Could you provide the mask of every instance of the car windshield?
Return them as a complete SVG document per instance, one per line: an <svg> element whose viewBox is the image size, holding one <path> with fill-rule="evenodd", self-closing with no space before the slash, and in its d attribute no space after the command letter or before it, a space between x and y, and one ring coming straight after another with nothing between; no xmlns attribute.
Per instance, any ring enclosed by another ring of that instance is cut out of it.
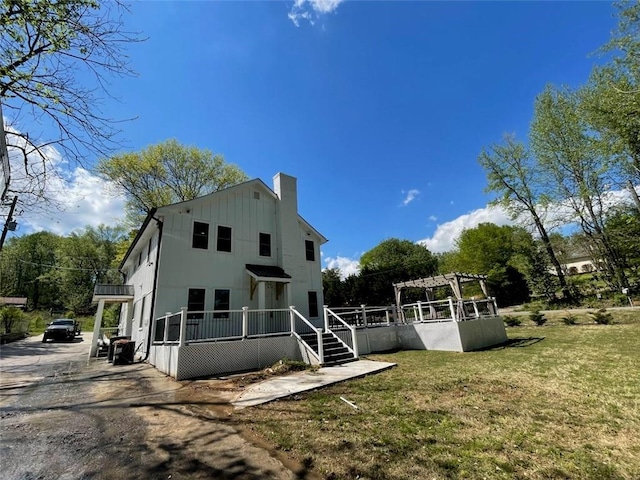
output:
<svg viewBox="0 0 640 480"><path fill-rule="evenodd" d="M72 325L74 324L74 320L68 319L57 319L59 320L54 320L52 323L52 325Z"/></svg>

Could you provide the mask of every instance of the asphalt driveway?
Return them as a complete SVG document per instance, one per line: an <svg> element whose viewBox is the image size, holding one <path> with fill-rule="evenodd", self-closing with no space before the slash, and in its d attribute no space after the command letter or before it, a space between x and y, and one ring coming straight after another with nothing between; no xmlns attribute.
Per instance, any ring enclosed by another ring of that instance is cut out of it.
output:
<svg viewBox="0 0 640 480"><path fill-rule="evenodd" d="M164 479L202 479L206 478L235 479L279 479L312 478L311 474L273 452L255 445L239 434L244 427L234 423L229 402L233 393L223 381L208 381L205 389L200 382L175 382L146 364L114 366L103 360L87 361L91 334L87 332L72 343L41 343L42 335L0 347L0 454L3 479L120 479L125 478Z"/></svg>

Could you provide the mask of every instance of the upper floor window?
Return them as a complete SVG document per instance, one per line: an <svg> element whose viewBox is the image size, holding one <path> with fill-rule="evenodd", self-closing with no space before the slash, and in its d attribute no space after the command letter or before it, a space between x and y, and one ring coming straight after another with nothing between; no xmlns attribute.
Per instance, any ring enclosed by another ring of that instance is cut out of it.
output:
<svg viewBox="0 0 640 480"><path fill-rule="evenodd" d="M193 234L192 241L192 247L200 249L208 249L209 225L208 223L198 222L194 222Z"/></svg>
<svg viewBox="0 0 640 480"><path fill-rule="evenodd" d="M306 260L311 261L315 261L315 249L314 242L311 240L305 240Z"/></svg>
<svg viewBox="0 0 640 480"><path fill-rule="evenodd" d="M218 225L217 246L217 250L225 252L231 252L232 240L232 231L231 227L219 226Z"/></svg>
<svg viewBox="0 0 640 480"><path fill-rule="evenodd" d="M259 255L269 257L271 256L271 235L267 233L259 233Z"/></svg>
<svg viewBox="0 0 640 480"><path fill-rule="evenodd" d="M149 241L147 251L147 261L150 262L151 260L152 242L153 238L150 238Z"/></svg>
<svg viewBox="0 0 640 480"><path fill-rule="evenodd" d="M143 252L141 250L138 255L137 264L138 268L140 265L141 267L142 261Z"/></svg>

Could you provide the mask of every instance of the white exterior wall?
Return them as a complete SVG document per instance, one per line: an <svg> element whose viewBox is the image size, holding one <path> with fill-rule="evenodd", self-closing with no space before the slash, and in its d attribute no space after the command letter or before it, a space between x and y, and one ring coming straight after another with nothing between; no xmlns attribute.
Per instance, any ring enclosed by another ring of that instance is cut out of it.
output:
<svg viewBox="0 0 640 480"><path fill-rule="evenodd" d="M318 316L312 318L322 318L322 307L324 303L320 259L320 238L299 219L297 201L297 179L283 174L277 174L274 178L274 191L280 200L277 206L277 223L281 245L278 255L279 264L296 280L291 286L291 305L296 306L300 312L308 318L310 318L308 306L308 292L316 292L318 301ZM314 241L315 261L310 261L306 259L306 240Z"/></svg>
<svg viewBox="0 0 640 480"><path fill-rule="evenodd" d="M276 265L277 236L275 226L275 199L259 182L248 188L232 189L205 197L196 202L189 202L168 208L164 213L162 245L162 258L160 264L158 287L159 294L156 305L158 315L175 311L187 306L189 288L205 288L205 310L214 310L214 289L230 289L230 309L236 310L246 306L257 308L257 290L251 301L249 293L250 280L245 268L246 264ZM194 222L209 223L209 240L207 249L192 248ZM218 252L216 248L218 226L232 227L232 252ZM259 257L259 233L271 233L272 257ZM260 193L260 200L253 198L254 191Z"/></svg>
<svg viewBox="0 0 640 480"><path fill-rule="evenodd" d="M507 337L503 319L502 317L490 317L477 320L458 323L459 332L463 351L471 351L501 344L507 341Z"/></svg>
<svg viewBox="0 0 640 480"><path fill-rule="evenodd" d="M146 354L147 342L147 337L151 322L154 280L158 249L158 228L153 220L138 241L135 248L130 254L123 267L123 271L127 274L127 284L134 286L133 312L130 312L125 303L121 310L121 318L119 326L120 333L130 336L136 343L136 349L139 354ZM137 265L141 254L141 265ZM151 241L151 249L149 252L149 241Z"/></svg>
<svg viewBox="0 0 640 480"><path fill-rule="evenodd" d="M294 304L303 315L308 316L308 291L315 291L318 299L318 318L321 319L323 300L320 246L325 239L298 216L297 209L296 179L279 173L276 177L276 188L284 186L287 192L278 198L262 181L254 180L190 201L159 208L154 217L162 221L159 262L156 258L159 229L154 219L148 224L127 258L124 267L128 274L127 283L134 286L135 316L132 327L132 337L138 343L145 341L141 351L145 349L150 316L157 318L168 312L175 312L188 305L189 288L205 289L205 310L214 310L215 289L230 289L230 310L240 310L244 305L257 310L259 289L250 294L251 280L245 264L279 266L292 277L289 287L278 292L275 283L266 283L266 308L286 308ZM200 249L192 247L194 221L209 224L208 249ZM217 252L217 226L231 227L232 231L232 252ZM271 257L259 256L259 233L271 234ZM313 240L315 249L315 261L307 261L305 254L305 240ZM158 269L157 290L153 312L151 305L156 265ZM151 261L145 261L149 237L153 237ZM136 266L139 251L143 251L143 261L140 267ZM144 296L144 313L140 312ZM126 318L126 306L121 317Z"/></svg>

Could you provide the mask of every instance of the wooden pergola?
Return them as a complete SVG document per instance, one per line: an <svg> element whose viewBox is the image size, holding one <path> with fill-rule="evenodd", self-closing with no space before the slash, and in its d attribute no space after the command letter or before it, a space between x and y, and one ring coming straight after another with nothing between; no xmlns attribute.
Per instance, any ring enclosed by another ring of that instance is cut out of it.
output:
<svg viewBox="0 0 640 480"><path fill-rule="evenodd" d="M401 308L401 296L403 288L424 288L427 301L433 301L433 288L449 286L457 300L463 300L461 284L471 282L479 282L481 288L485 296L489 297L486 283L487 275L464 273L453 272L448 274L423 278L415 280L400 282L393 284L394 288L395 298L398 308Z"/></svg>

